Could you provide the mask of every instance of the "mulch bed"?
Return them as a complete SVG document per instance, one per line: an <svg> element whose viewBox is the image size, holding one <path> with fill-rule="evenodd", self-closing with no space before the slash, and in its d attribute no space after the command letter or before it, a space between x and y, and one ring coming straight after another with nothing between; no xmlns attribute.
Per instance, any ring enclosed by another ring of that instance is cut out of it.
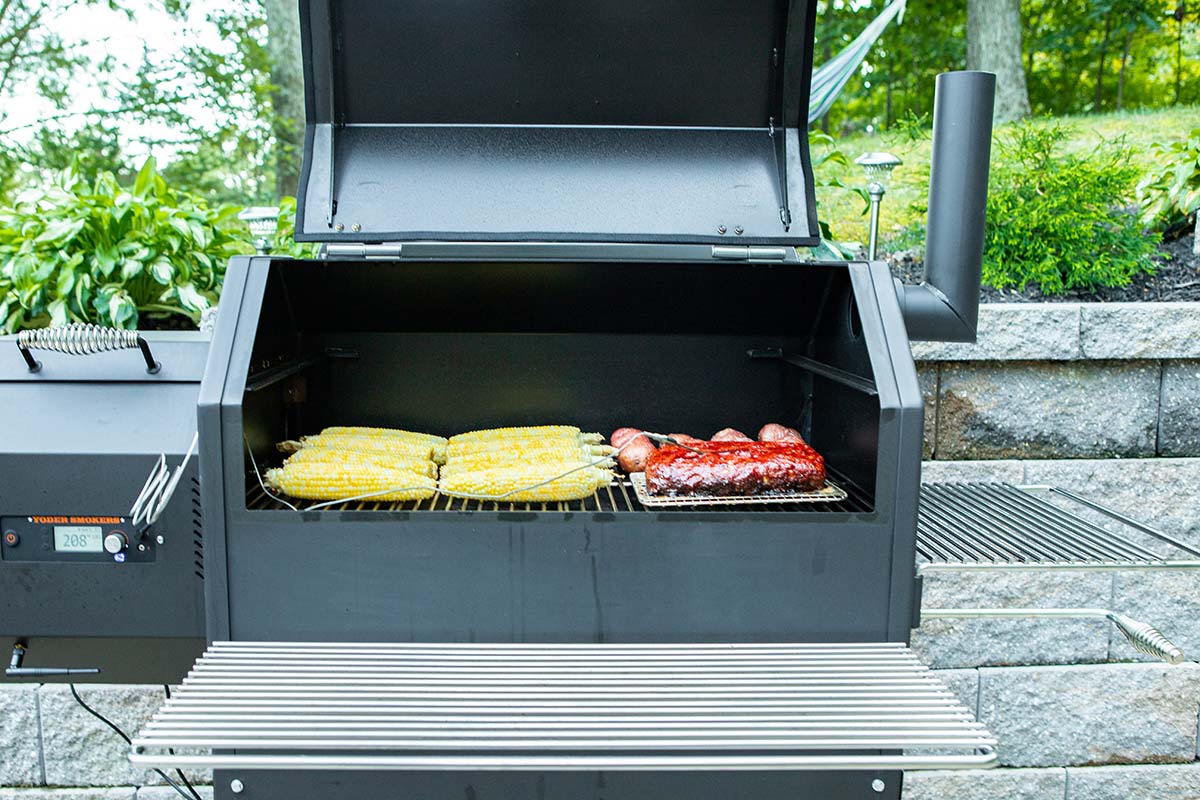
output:
<svg viewBox="0 0 1200 800"><path fill-rule="evenodd" d="M1013 288L998 290L985 286L981 291L981 301L986 302L1146 302L1200 301L1200 258L1193 254L1193 235L1189 234L1163 243L1155 260L1157 265L1155 272L1136 276L1128 286L1094 290L1073 290L1060 295L1043 295L1036 285L1029 285L1023 290ZM919 282L923 273L923 263L914 260L912 251L904 251L887 257L893 273L906 282Z"/></svg>

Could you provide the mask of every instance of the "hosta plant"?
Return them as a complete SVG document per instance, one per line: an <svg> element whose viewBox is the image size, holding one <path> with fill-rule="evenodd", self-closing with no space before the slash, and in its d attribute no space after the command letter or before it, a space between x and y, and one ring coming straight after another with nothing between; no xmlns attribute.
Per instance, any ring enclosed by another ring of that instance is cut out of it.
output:
<svg viewBox="0 0 1200 800"><path fill-rule="evenodd" d="M1161 230L1179 229L1194 217L1197 235L1195 241L1196 252L1200 255L1200 127L1192 130L1187 137L1173 142L1156 144L1155 149L1157 164L1137 186L1143 223Z"/></svg>
<svg viewBox="0 0 1200 800"><path fill-rule="evenodd" d="M199 198L171 189L157 173L154 159L148 159L131 187L122 187L111 173L103 173L91 183L69 168L47 184L18 194L10 206L0 208L0 328L5 332L71 322L90 322L124 329L189 327L218 299L227 260L234 254L253 252L247 227L237 219L237 206L211 207Z"/></svg>

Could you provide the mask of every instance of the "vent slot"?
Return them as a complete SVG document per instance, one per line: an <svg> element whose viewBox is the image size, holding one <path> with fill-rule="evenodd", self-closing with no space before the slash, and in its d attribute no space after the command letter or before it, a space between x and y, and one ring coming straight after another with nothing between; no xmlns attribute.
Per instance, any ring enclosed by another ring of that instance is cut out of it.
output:
<svg viewBox="0 0 1200 800"><path fill-rule="evenodd" d="M193 547L195 574L200 580L204 581L204 554L203 521L199 478L192 477L191 481L192 485L191 496L193 535Z"/></svg>

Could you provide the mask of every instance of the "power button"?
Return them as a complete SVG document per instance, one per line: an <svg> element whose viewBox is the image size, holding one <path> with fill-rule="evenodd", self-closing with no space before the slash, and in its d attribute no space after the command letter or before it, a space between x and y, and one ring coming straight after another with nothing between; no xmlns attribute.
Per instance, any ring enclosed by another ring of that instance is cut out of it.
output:
<svg viewBox="0 0 1200 800"><path fill-rule="evenodd" d="M15 546L19 543L20 539L19 535L14 531L5 531L4 538L4 542L10 546Z"/></svg>

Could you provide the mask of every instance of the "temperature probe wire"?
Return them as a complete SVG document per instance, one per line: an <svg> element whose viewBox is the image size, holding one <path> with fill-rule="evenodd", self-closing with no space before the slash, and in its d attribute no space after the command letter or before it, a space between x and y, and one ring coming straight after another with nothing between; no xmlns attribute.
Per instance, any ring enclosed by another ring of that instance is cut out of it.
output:
<svg viewBox="0 0 1200 800"><path fill-rule="evenodd" d="M132 740L115 724L90 706L82 699L77 691L74 683L68 684L71 693L78 704L88 713L110 728L128 744L132 747ZM170 786L186 800L203 800L193 787L190 795L165 773L156 767L153 771L163 778L166 782Z"/></svg>

